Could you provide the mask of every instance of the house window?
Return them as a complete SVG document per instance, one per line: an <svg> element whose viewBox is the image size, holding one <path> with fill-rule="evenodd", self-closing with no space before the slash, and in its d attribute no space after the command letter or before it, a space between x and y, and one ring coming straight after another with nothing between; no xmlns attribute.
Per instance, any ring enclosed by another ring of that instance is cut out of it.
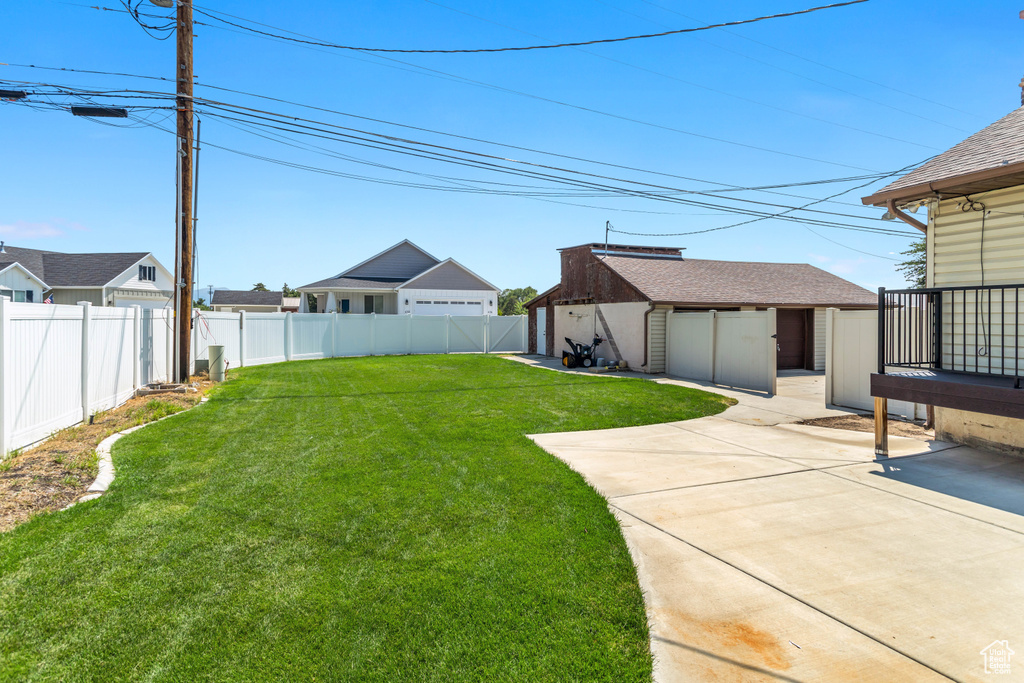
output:
<svg viewBox="0 0 1024 683"><path fill-rule="evenodd" d="M156 273L155 266L139 266L139 281L146 281L155 282L156 278Z"/></svg>
<svg viewBox="0 0 1024 683"><path fill-rule="evenodd" d="M364 298L364 313L384 313L384 295L366 295Z"/></svg>
<svg viewBox="0 0 1024 683"><path fill-rule="evenodd" d="M29 303L35 302L34 301L34 290L26 290L25 293L25 301Z"/></svg>
<svg viewBox="0 0 1024 683"><path fill-rule="evenodd" d="M15 290L14 293L13 301L18 302L26 302L26 292L23 290Z"/></svg>
<svg viewBox="0 0 1024 683"><path fill-rule="evenodd" d="M350 313L350 299L340 299L340 313Z"/></svg>

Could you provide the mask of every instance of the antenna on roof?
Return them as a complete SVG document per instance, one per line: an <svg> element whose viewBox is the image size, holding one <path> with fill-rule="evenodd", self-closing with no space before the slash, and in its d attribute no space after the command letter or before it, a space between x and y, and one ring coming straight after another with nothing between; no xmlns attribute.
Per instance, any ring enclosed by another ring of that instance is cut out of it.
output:
<svg viewBox="0 0 1024 683"><path fill-rule="evenodd" d="M609 231L612 227L610 221L606 221L605 248L605 253L602 259L604 259L607 257L608 249Z"/></svg>

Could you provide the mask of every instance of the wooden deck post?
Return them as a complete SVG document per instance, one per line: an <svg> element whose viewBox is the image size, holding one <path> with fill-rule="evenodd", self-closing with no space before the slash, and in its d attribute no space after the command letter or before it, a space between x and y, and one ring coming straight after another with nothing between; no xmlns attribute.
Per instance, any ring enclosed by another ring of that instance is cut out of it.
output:
<svg viewBox="0 0 1024 683"><path fill-rule="evenodd" d="M876 457L888 457L888 427L887 398L874 397L874 421L875 453Z"/></svg>

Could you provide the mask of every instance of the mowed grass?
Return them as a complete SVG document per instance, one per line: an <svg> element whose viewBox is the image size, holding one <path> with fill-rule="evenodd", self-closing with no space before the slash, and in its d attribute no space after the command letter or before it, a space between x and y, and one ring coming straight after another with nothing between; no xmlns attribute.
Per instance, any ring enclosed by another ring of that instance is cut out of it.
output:
<svg viewBox="0 0 1024 683"><path fill-rule="evenodd" d="M419 356L299 362L239 370L206 404L125 437L113 449L117 477L107 496L66 511L43 515L0 537L0 679L24 681L646 681L652 673L644 606L628 551L606 503L576 473L525 438L528 433L609 428L686 419L720 412L728 403L720 396L641 380L573 376L486 356Z"/></svg>

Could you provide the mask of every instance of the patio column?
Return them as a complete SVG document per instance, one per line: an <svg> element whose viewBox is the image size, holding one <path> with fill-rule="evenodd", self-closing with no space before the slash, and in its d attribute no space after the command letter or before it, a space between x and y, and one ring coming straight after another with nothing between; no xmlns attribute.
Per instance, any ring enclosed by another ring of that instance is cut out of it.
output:
<svg viewBox="0 0 1024 683"><path fill-rule="evenodd" d="M337 303L334 291L327 292L327 299L324 313L325 312L336 312L337 308Z"/></svg>
<svg viewBox="0 0 1024 683"><path fill-rule="evenodd" d="M300 291L300 307L299 311L302 313L309 313L308 297L307 293Z"/></svg>

